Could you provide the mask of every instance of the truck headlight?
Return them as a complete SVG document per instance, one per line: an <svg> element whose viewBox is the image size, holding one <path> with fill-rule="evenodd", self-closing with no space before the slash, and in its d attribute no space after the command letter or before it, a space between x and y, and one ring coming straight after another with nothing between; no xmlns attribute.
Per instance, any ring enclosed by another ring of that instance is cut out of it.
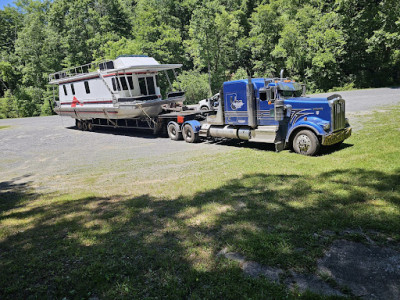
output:
<svg viewBox="0 0 400 300"><path fill-rule="evenodd" d="M326 131L329 131L330 127L330 123L327 123L323 125L323 129Z"/></svg>

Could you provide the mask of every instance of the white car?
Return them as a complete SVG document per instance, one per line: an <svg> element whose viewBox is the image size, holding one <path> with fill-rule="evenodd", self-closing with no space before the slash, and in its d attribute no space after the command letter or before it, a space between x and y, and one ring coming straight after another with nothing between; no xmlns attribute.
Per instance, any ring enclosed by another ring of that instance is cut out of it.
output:
<svg viewBox="0 0 400 300"><path fill-rule="evenodd" d="M218 93L213 96L209 98L199 101L198 106L200 110L211 110L219 106L219 102L220 94Z"/></svg>

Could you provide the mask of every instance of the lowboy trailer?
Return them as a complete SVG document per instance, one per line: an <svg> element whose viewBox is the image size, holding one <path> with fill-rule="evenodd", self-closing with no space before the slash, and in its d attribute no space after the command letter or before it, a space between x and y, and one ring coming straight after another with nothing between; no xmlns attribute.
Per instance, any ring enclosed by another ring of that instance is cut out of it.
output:
<svg viewBox="0 0 400 300"><path fill-rule="evenodd" d="M340 144L351 135L352 129L345 115L345 102L340 95L336 94L326 98L311 98L305 96L305 86L283 77L281 72L281 78L257 78L225 82L219 94L219 107L208 110L188 109L184 106L164 106L162 112L155 116L142 116L138 118L117 119L107 115L107 118L77 119L76 124L79 129L86 130L93 130L96 126L150 129L155 133L166 132L172 140L184 140L189 143L196 143L199 139L212 137L244 140L252 142L274 143L276 151L291 148L297 153L305 155L313 155L317 154L321 146L330 146Z"/></svg>

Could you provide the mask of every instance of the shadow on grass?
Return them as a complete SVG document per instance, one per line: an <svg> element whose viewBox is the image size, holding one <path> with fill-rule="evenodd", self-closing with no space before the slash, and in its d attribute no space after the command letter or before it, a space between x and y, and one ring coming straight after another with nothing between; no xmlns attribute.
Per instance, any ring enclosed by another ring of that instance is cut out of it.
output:
<svg viewBox="0 0 400 300"><path fill-rule="evenodd" d="M338 152L348 148L350 148L354 146L355 145L347 143L343 143L339 145L327 146L322 146L318 154L318 156L329 155L335 152Z"/></svg>
<svg viewBox="0 0 400 300"><path fill-rule="evenodd" d="M9 181L0 182L0 214L16 207L23 202L26 198L31 198L35 195L32 191L32 189L28 186L32 183L29 181L25 180L32 175L28 174L23 176L15 178ZM17 182L23 180L19 183Z"/></svg>
<svg viewBox="0 0 400 300"><path fill-rule="evenodd" d="M218 251L226 247L260 263L286 269L313 270L317 259L331 240L315 238L315 234L327 230L338 232L348 228L360 228L366 232L370 230L398 240L400 229L399 215L400 203L400 170L391 174L358 169L327 172L317 177L306 176L253 174L234 180L216 189L198 193L190 197L179 197L171 199L147 195L131 198L116 195L112 197L92 197L45 201L36 195L31 195L33 201L38 201L36 208L23 207L22 211L12 210L17 202L1 210L6 216L1 227L21 226L16 219L26 227L15 232L0 236L0 298L107 298L227 298L234 299L246 297L257 298L283 298L289 295L284 287L271 284L263 278L255 279L244 276L238 265L217 257ZM8 187L13 188L13 183L7 183Z"/></svg>

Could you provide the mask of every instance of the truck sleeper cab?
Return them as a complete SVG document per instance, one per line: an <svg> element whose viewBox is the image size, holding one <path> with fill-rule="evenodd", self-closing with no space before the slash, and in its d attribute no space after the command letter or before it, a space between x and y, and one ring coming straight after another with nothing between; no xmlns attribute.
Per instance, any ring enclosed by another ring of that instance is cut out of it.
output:
<svg viewBox="0 0 400 300"><path fill-rule="evenodd" d="M295 152L306 155L314 155L318 153L321 145L328 146L339 144L351 135L352 130L345 116L345 102L340 95L333 95L327 98L311 98L305 96L305 86L285 78L253 78L253 79L225 82L220 93L220 104L216 112L209 112L207 117L204 121L192 120L185 122L179 127L173 123L175 132L182 132L182 137L188 142L196 141L200 137L212 137L231 138L259 142L274 143L277 151L287 148L292 148Z"/></svg>

